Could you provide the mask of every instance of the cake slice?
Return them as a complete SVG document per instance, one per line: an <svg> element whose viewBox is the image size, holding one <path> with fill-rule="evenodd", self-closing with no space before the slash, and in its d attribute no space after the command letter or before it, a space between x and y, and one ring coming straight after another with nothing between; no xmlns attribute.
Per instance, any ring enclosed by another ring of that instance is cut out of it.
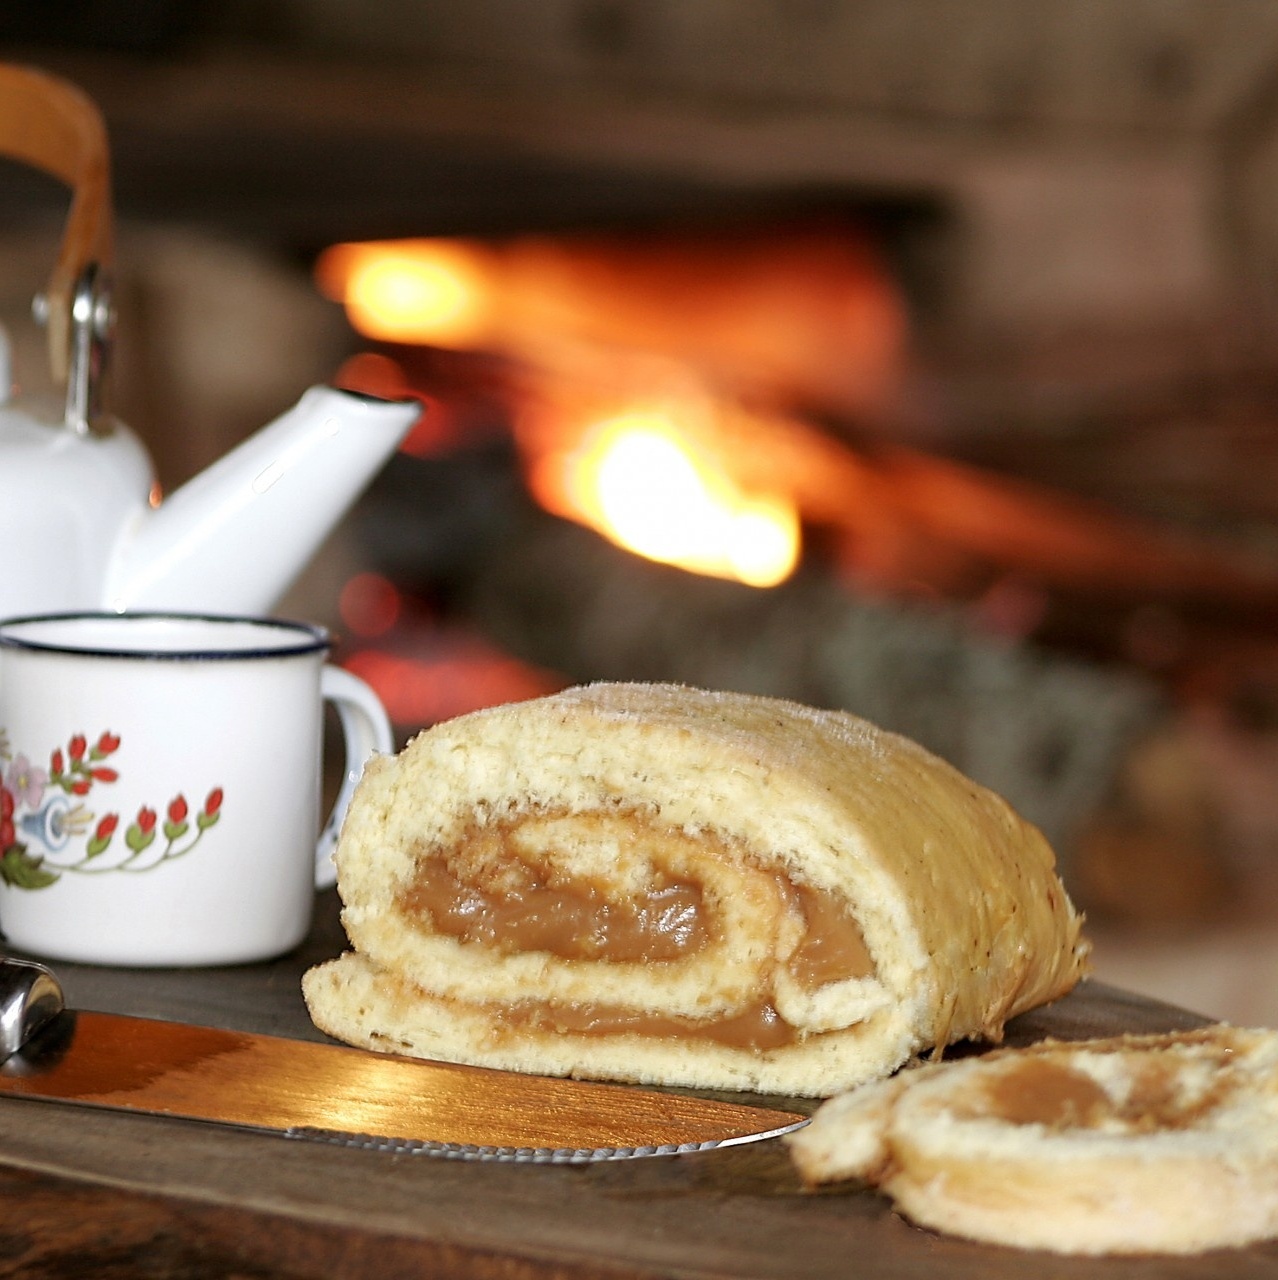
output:
<svg viewBox="0 0 1278 1280"><path fill-rule="evenodd" d="M785 1138L800 1174L811 1184L854 1179L883 1189L903 1215L924 1226L977 1240L1071 1254L1190 1253L1278 1236L1278 1032L1216 1026L1197 1031L1038 1045L903 1072L822 1103L808 1126Z"/></svg>

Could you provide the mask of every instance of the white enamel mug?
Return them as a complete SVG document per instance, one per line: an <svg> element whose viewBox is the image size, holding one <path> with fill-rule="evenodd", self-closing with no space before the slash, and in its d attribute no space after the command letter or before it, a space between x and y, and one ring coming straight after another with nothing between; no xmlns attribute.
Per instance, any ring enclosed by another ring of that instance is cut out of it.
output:
<svg viewBox="0 0 1278 1280"><path fill-rule="evenodd" d="M10 619L0 623L0 931L7 945L47 958L119 966L199 966L251 962L279 955L297 945L310 928L316 890L335 882L331 852L345 808L368 756L394 750L387 712L368 685L325 661L331 644L324 629L290 621L167 613L81 614ZM344 736L345 772L333 809L320 832L325 701L335 706Z"/></svg>

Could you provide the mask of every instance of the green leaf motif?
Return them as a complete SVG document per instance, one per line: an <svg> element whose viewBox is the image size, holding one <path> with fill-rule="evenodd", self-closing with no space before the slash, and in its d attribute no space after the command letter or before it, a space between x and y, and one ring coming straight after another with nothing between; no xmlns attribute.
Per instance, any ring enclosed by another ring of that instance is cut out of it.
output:
<svg viewBox="0 0 1278 1280"><path fill-rule="evenodd" d="M201 813L197 815L197 825L200 831L205 831L217 823L220 817L220 811L211 814Z"/></svg>
<svg viewBox="0 0 1278 1280"><path fill-rule="evenodd" d="M164 833L168 842L173 842L179 839L189 828L189 824L185 822L175 823L167 820L164 825Z"/></svg>
<svg viewBox="0 0 1278 1280"><path fill-rule="evenodd" d="M112 840L110 836L104 838L94 837L87 841L85 859L90 860L98 856L106 850Z"/></svg>
<svg viewBox="0 0 1278 1280"><path fill-rule="evenodd" d="M135 825L129 828L126 833L126 842L131 850L138 854L144 850L154 841L156 833L154 828L145 832L139 827Z"/></svg>
<svg viewBox="0 0 1278 1280"><path fill-rule="evenodd" d="M24 846L14 843L0 857L0 880L12 887L22 889L40 889L54 884L59 878L58 874L44 869L42 865L43 859L29 854Z"/></svg>

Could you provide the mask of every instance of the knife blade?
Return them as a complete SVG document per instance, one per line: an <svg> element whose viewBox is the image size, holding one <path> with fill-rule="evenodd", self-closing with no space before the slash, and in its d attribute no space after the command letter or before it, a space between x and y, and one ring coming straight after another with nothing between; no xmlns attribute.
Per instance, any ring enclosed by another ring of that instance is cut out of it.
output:
<svg viewBox="0 0 1278 1280"><path fill-rule="evenodd" d="M463 1159L540 1163L576 1163L701 1151L778 1136L808 1122L800 1113L651 1089L540 1076L403 1057L339 1045L63 1007L60 986L47 967L3 960L0 976L0 1096L172 1117L360 1148Z"/></svg>

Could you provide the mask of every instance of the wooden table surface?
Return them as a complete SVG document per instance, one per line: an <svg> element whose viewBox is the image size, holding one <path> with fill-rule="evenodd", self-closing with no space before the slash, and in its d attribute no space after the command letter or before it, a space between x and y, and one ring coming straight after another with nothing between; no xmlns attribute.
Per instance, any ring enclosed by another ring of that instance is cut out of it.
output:
<svg viewBox="0 0 1278 1280"><path fill-rule="evenodd" d="M0 1276L177 1277L347 1278L419 1276L617 1280L628 1277L889 1280L942 1276L968 1280L1071 1280L1075 1277L1170 1278L1278 1276L1278 1243L1187 1258L1073 1259L981 1246L909 1227L879 1195L849 1186L805 1192L776 1140L692 1155L565 1167L469 1163L330 1147L167 1119L92 1112L3 1097L0 1101ZM272 964L222 970L157 972L57 966L72 1005L323 1040L308 1021L297 985L304 967L343 948L335 897L322 896L313 934L301 951ZM1201 1021L1190 1014L1091 982L1054 1006L1019 1018L1008 1031L1011 1041L1187 1027Z"/></svg>

